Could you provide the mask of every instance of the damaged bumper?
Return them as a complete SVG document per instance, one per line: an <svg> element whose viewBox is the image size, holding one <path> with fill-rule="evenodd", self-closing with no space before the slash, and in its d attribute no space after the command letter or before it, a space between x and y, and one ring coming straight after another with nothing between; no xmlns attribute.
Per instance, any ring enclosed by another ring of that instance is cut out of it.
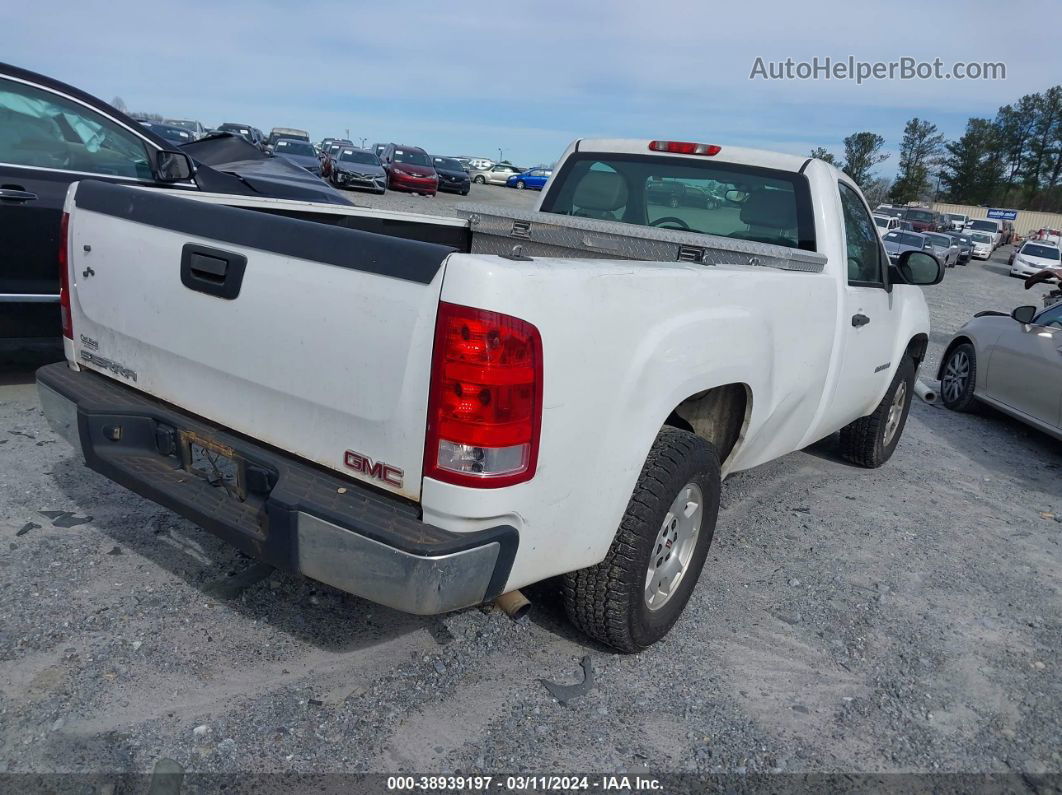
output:
<svg viewBox="0 0 1062 795"><path fill-rule="evenodd" d="M421 522L417 505L386 495L199 419L91 371L73 371L65 362L42 367L36 375L41 404L50 426L73 446L89 468L193 521L253 557L281 569L298 572L342 590L402 611L419 614L436 614L489 601L502 593L516 553L518 532L509 525L468 533L455 533ZM221 457L232 478L199 471L192 450L204 448Z"/></svg>

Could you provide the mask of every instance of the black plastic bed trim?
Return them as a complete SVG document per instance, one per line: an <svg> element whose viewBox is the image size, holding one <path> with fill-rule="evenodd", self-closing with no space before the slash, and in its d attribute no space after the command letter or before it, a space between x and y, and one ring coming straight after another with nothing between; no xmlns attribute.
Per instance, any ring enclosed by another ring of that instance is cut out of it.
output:
<svg viewBox="0 0 1062 795"><path fill-rule="evenodd" d="M89 180L78 183L75 199L78 208L188 235L355 270L426 284L432 283L446 257L456 249L435 244L403 239L246 209L208 203L159 192ZM253 270L253 258L247 265Z"/></svg>

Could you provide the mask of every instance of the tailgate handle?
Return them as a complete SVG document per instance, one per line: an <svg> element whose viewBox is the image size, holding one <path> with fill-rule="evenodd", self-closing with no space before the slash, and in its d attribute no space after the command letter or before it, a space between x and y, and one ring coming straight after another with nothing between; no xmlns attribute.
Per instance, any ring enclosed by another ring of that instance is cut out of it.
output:
<svg viewBox="0 0 1062 795"><path fill-rule="evenodd" d="M190 243L183 246L181 260L181 281L189 289L228 300L233 300L238 296L242 283L247 260L245 255Z"/></svg>

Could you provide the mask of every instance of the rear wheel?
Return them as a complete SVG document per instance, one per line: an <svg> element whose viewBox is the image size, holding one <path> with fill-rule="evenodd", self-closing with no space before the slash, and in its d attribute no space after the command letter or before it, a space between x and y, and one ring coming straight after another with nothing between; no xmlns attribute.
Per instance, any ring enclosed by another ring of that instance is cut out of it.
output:
<svg viewBox="0 0 1062 795"><path fill-rule="evenodd" d="M602 563L564 575L565 608L572 622L586 634L622 652L640 651L664 637L678 619L694 589L712 541L718 511L720 488L720 463L714 446L692 433L665 426L653 444L610 549Z"/></svg>
<svg viewBox="0 0 1062 795"><path fill-rule="evenodd" d="M476 175L478 176L474 177L473 182L477 183L478 184L485 184L486 180L485 179L482 175Z"/></svg>
<svg viewBox="0 0 1062 795"><path fill-rule="evenodd" d="M855 464L869 468L877 468L887 462L894 452L904 429L914 391L915 368L912 360L905 355L892 383L874 412L851 423L841 430L840 451L843 457Z"/></svg>
<svg viewBox="0 0 1062 795"><path fill-rule="evenodd" d="M944 363L940 389L941 401L945 407L957 411L967 411L971 409L975 400L973 392L976 381L976 359L974 347L968 343L962 343L950 351Z"/></svg>

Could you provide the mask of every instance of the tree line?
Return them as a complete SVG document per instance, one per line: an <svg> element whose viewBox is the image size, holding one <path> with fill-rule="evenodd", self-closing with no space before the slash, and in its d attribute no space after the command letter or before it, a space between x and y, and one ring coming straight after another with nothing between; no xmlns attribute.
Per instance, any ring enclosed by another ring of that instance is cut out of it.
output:
<svg viewBox="0 0 1062 795"><path fill-rule="evenodd" d="M843 160L821 147L811 150L811 156L831 162L844 170L861 187L872 205L886 201L899 204L937 200L954 203L1062 213L1062 84L1040 93L1026 95L1016 102L999 108L995 118L969 118L963 136L948 142L931 121L914 117L905 124L895 181L872 175L872 169L890 156L881 152L885 139L873 132L857 132L845 138Z"/></svg>

